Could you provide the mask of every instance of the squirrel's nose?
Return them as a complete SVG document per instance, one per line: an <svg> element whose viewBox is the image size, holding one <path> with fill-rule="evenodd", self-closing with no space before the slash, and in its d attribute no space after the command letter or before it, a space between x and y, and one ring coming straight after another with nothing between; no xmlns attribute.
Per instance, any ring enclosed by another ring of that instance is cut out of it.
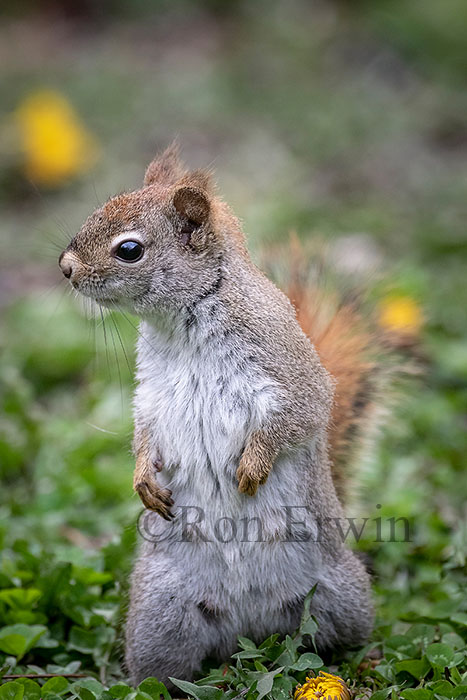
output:
<svg viewBox="0 0 467 700"><path fill-rule="evenodd" d="M73 270L72 261L72 257L67 251L63 251L59 258L59 265L63 273L66 278L70 278L72 274Z"/></svg>

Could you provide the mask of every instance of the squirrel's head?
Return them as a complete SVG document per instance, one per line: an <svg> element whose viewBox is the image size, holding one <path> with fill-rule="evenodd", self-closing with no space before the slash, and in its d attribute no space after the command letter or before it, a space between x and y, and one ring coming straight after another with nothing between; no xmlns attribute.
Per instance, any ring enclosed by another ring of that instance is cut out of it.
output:
<svg viewBox="0 0 467 700"><path fill-rule="evenodd" d="M178 309L194 304L218 284L222 271L222 263L225 252L235 248L244 252L242 235L238 223L224 203L214 195L210 174L204 171L187 172L179 162L177 145L173 145L152 162L146 172L142 189L114 197L91 215L60 257L59 263L63 273L79 292L107 306L122 306L138 314L149 313L153 310Z"/></svg>

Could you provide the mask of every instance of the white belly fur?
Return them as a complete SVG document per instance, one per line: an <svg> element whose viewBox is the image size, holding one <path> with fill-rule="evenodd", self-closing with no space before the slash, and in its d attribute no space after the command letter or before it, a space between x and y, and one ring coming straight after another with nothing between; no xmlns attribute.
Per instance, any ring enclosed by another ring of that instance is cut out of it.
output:
<svg viewBox="0 0 467 700"><path fill-rule="evenodd" d="M267 482L260 487L255 497L238 493L236 472L247 437L278 407L280 399L279 387L251 362L247 362L247 353L238 346L211 340L208 344L198 343L197 347L156 332L152 327L143 325L139 359L135 403L136 419L143 416L150 433L155 451L159 449L164 467L157 480L172 490L176 520L168 524L156 515L156 558L183 560L196 574L197 580L209 583L221 569L235 570L238 581L238 594L254 585L283 586L290 575L302 578L304 559L308 570L319 568L319 547L297 542L283 542L286 519L284 505L301 506L305 503L304 486L308 477L299 475L313 448L313 442L299 450L281 455L276 462ZM199 529L208 542L186 540L182 532L182 511L185 506L185 523L201 518ZM252 518L260 518L262 544L256 541L259 527ZM305 520L304 512L297 510L297 520ZM235 524L220 522L223 518L230 518ZM307 519L307 528L313 531L313 522ZM310 583L304 580L303 587L305 594ZM193 506L203 509L200 516Z"/></svg>

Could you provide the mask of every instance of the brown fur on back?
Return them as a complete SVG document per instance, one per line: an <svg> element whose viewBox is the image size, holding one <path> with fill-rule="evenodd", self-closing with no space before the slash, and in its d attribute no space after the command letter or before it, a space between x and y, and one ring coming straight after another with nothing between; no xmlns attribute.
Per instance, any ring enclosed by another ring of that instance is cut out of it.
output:
<svg viewBox="0 0 467 700"><path fill-rule="evenodd" d="M354 303L342 301L334 295L308 283L301 274L297 274L303 258L303 250L300 259L294 253L299 252L292 241L292 257L290 281L286 292L295 306L298 320L303 330L312 341L324 366L335 380L335 393L329 432L329 444L333 478L340 500L344 502L348 488L348 467L358 448L370 423L376 389L377 364L371 357L378 345L375 335L361 317Z"/></svg>

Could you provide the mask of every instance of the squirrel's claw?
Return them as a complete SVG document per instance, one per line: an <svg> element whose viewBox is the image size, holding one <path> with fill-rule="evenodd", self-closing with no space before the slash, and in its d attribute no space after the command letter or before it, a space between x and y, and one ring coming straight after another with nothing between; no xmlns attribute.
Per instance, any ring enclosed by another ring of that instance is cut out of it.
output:
<svg viewBox="0 0 467 700"><path fill-rule="evenodd" d="M238 489L240 493L244 493L251 496L255 495L257 490L260 483L257 479L248 474L247 470L240 465L237 471L237 478L239 482Z"/></svg>
<svg viewBox="0 0 467 700"><path fill-rule="evenodd" d="M169 489L163 489L158 493L158 497L162 504L162 506L155 509L164 519L170 522L175 517L170 509L174 505L174 501L171 497L172 491Z"/></svg>
<svg viewBox="0 0 467 700"><path fill-rule="evenodd" d="M148 483L148 480L135 484L135 490L138 494L145 508L156 512L167 521L170 521L175 517L170 508L174 505L174 501L171 497L172 493L171 489L162 489L155 483Z"/></svg>
<svg viewBox="0 0 467 700"><path fill-rule="evenodd" d="M236 473L239 484L238 489L240 493L244 493L251 496L255 495L259 486L264 484L267 480L269 473L270 472L260 468L259 469L257 464L248 459L242 458Z"/></svg>

